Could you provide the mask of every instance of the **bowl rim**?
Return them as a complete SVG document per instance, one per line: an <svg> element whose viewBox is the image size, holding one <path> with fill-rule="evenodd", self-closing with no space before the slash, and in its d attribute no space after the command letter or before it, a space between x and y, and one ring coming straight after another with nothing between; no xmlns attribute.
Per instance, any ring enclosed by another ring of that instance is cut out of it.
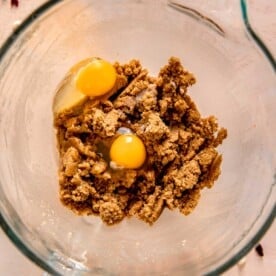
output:
<svg viewBox="0 0 276 276"><path fill-rule="evenodd" d="M217 267L208 272L204 275L218 275L224 272L237 263L241 259L248 254L264 235L272 224L276 216L276 204L274 204L271 211L263 224L255 234L240 250ZM28 245L24 243L16 232L5 219L0 209L0 225L2 229L17 248L28 258L35 264L52 275L61 275L58 271L34 252L32 250ZM65 2L65 0L48 0L32 12L11 34L0 47L0 64L8 51L23 32L29 26L48 11L59 3ZM240 6L245 29L254 42L256 43L275 72L276 72L276 61L272 54L264 43L251 26L247 12L247 5L246 0L240 0ZM276 185L276 173L274 176L274 182L272 186Z"/></svg>

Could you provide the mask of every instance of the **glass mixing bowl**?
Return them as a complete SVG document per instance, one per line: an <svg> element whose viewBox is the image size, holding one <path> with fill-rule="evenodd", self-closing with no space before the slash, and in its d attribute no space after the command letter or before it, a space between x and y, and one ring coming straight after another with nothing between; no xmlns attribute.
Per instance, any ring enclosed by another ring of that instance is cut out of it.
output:
<svg viewBox="0 0 276 276"><path fill-rule="evenodd" d="M245 1L241 1L241 10L236 1L214 1L116 0L71 0L67 1L49 1L30 16L13 34L2 47L0 53L0 205L0 221L4 230L22 252L48 272L55 275L163 275L179 275L218 274L230 267L249 251L264 233L272 222L275 215L276 129L276 93L275 60L248 24ZM135 219L130 219L112 227L106 227L98 217L79 218L62 206L58 198L57 159L56 143L52 123L52 103L56 86L73 64L89 56L99 56L111 61L125 61L137 57L153 75L172 55L180 57L184 66L197 75L198 83L189 91L203 115L216 114L221 125L228 128L229 136L220 149L223 156L222 174L213 189L203 191L199 205L191 215L185 217L178 212L165 211L155 225L151 227Z"/></svg>

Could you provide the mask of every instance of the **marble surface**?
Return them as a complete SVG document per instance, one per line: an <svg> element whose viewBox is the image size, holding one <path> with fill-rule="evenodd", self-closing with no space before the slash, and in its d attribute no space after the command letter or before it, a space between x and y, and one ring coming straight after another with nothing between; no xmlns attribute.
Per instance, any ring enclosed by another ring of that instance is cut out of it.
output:
<svg viewBox="0 0 276 276"><path fill-rule="evenodd" d="M260 275L265 276L276 275L276 223L274 223L262 240L261 243L264 249L264 257L259 257L254 250L238 265L234 266L223 275L228 276L235 276L240 275L245 276ZM252 24L275 56L276 56L276 0L266 0L262 1L256 0L248 0L250 8L250 16ZM0 275L19 275L23 276L32 275L42 275L43 271L35 265L19 252L16 248L5 235L1 229L0 231ZM11 31L14 26L24 19L25 16L43 2L43 0L19 0L20 4L20 8L10 8L9 1L7 0L0 0L0 45Z"/></svg>

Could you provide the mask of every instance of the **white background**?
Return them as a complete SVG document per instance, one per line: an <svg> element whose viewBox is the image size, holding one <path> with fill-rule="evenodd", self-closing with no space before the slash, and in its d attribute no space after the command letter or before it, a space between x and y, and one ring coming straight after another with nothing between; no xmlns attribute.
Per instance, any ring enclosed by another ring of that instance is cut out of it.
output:
<svg viewBox="0 0 276 276"><path fill-rule="evenodd" d="M226 276L234 276L238 275L247 276L256 275L269 276L276 275L276 223L274 223L261 242L264 249L265 256L261 259L254 250L247 256L245 264L241 265L237 265L224 274ZM267 0L263 1L257 0L248 0L250 11L251 24L254 26L258 33L268 46L274 55L276 57L276 0ZM42 275L43 271L32 263L18 251L5 235L1 229L0 232L0 275L19 275L24 276L35 275ZM26 15L43 2L43 0L19 0L20 4L19 8L10 8L9 0L0 0L0 45L11 31L16 21L24 19Z"/></svg>

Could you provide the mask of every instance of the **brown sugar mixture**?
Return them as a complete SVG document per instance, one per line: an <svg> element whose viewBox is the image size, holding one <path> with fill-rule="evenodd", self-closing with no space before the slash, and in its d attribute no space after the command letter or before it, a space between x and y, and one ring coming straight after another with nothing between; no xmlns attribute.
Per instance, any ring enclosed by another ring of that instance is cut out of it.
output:
<svg viewBox="0 0 276 276"><path fill-rule="evenodd" d="M198 203L202 188L211 188L219 176L222 157L216 149L227 136L227 130L218 126L217 119L213 116L202 118L195 104L188 94L188 87L196 82L195 77L185 69L177 58L172 57L156 78L149 76L147 70L143 69L139 61L131 60L128 64L122 65L118 63L114 64L117 74L116 84L111 94L104 98L95 99L87 98L79 105L69 110L55 114L54 124L57 130L58 149L60 156L59 178L60 192L60 198L63 204L79 215L98 215L106 224L111 225L118 223L126 217L136 217L150 224L154 223L160 216L164 208L177 209L184 215L190 214ZM120 135L120 129L128 129L142 140L146 150L147 157L143 165L137 169L113 168L110 164L109 149L114 139Z"/></svg>

